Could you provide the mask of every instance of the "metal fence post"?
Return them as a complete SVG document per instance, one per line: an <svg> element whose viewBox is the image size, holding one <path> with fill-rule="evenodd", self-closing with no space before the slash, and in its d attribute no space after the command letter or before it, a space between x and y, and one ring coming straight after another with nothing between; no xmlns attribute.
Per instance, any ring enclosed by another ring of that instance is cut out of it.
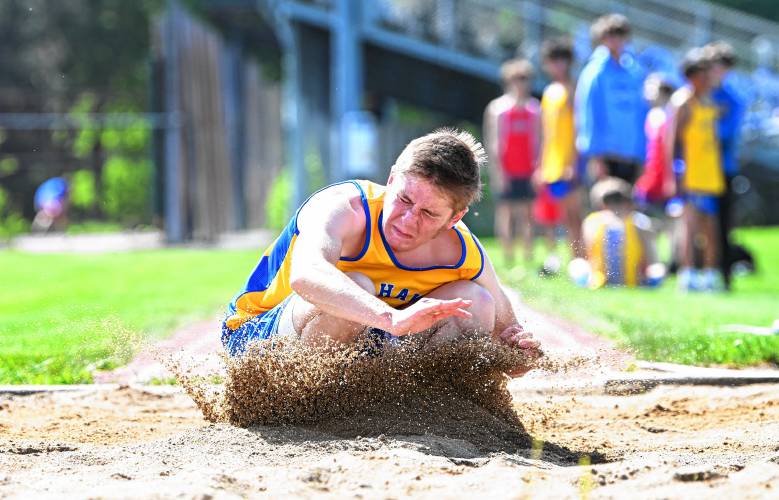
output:
<svg viewBox="0 0 779 500"><path fill-rule="evenodd" d="M179 126L173 126L169 123L165 130L165 198L164 202L165 212L165 231L168 242L177 243L184 241L184 234L183 213L181 204L183 189L181 182L181 130ZM169 116L179 116L179 79L178 48L176 42L176 22L180 14L179 8L175 0L169 0L165 16L164 33L164 58L166 62L165 77L165 109Z"/></svg>

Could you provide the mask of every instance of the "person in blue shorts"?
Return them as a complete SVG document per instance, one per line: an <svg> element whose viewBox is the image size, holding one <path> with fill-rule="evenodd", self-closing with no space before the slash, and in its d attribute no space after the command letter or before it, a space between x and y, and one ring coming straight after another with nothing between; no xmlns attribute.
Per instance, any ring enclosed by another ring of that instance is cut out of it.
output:
<svg viewBox="0 0 779 500"><path fill-rule="evenodd" d="M229 305L222 329L222 343L230 355L240 356L251 342L282 336L298 339L306 345L362 345L375 335L393 341L413 335L427 346L455 342L466 336L479 336L521 350L530 359L540 355L539 343L520 326L515 313L481 244L461 220L481 191L480 169L486 160L482 146L467 132L442 129L412 141L398 157L385 185L363 180L350 180L329 186L312 195L297 211L285 229L268 248ZM516 377L529 370L524 363L506 371Z"/></svg>
<svg viewBox="0 0 779 500"><path fill-rule="evenodd" d="M69 201L69 186L67 180L62 177L54 177L43 182L37 189L34 196L34 203L36 214L32 224L33 231L47 232L53 230L64 230L67 225Z"/></svg>

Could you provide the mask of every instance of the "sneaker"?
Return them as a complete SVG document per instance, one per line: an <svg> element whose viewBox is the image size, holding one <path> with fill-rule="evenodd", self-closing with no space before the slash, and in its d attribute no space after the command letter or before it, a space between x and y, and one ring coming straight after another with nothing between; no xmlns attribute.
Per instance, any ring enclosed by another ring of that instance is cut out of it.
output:
<svg viewBox="0 0 779 500"><path fill-rule="evenodd" d="M718 269L710 268L705 268L701 274L701 284L700 289L707 292L721 292L725 289L723 277Z"/></svg>
<svg viewBox="0 0 779 500"><path fill-rule="evenodd" d="M693 269L687 267L679 269L677 277L677 281L678 289L681 291L687 292L696 290L695 285L695 275Z"/></svg>

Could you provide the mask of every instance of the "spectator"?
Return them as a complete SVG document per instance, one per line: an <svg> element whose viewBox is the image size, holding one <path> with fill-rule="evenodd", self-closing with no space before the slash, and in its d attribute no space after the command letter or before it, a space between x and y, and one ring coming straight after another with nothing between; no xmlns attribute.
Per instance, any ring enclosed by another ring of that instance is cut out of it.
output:
<svg viewBox="0 0 779 500"><path fill-rule="evenodd" d="M645 141L643 129L646 107L642 94L643 76L638 64L631 54L624 51L630 32L630 25L624 15L610 14L597 19L591 30L593 38L598 44L580 75L576 89L575 104L575 115L577 131L576 143L579 153L589 161L591 174L597 179L612 176L622 178L632 185L638 176L641 163L644 157Z"/></svg>
<svg viewBox="0 0 779 500"><path fill-rule="evenodd" d="M711 65L710 76L711 74L712 98L719 109L719 114L717 126L725 178L725 190L719 200L719 220L720 268L726 289L730 289L731 274L730 270L733 263L733 252L729 237L732 226L732 208L734 200L731 185L733 179L738 173L737 151L740 129L746 106L743 99L727 77L731 69L735 66L736 58L731 46L725 42L715 42L704 47L705 54Z"/></svg>
<svg viewBox="0 0 779 500"><path fill-rule="evenodd" d="M54 177L43 182L37 189L34 196L34 203L36 214L32 224L33 231L48 232L52 230L57 230L61 231L65 229L67 225L67 215L69 204L69 189L68 182L63 177Z"/></svg>
<svg viewBox="0 0 779 500"><path fill-rule="evenodd" d="M695 48L686 55L682 65L682 70L688 84L677 91L671 99L673 113L668 136L674 138L674 146L668 145L669 162L674 149L681 160L679 189L685 200L682 218L684 231L678 283L681 290L697 290L716 291L722 288L722 279L718 270L719 246L717 218L719 209L719 198L725 191L725 182L717 133L717 108L710 97L710 65L702 49ZM701 247L703 256L703 273L693 271L696 242Z"/></svg>
<svg viewBox="0 0 779 500"><path fill-rule="evenodd" d="M664 273L661 265L657 264L654 237L649 219L644 214L634 211L631 199L631 186L625 180L614 177L608 177L596 183L591 190L591 204L598 210L585 217L582 230L588 260L576 259L569 264L569 274L579 284L597 288L609 285L627 286L656 285Z"/></svg>
<svg viewBox="0 0 779 500"><path fill-rule="evenodd" d="M673 195L674 187L673 169L666 154L666 148L668 121L668 107L671 96L674 91L672 84L660 74L655 73L649 76L645 82L644 89L644 96L653 106L647 116L644 129L647 139L646 156L643 173L636 182L634 193L637 202L640 209L659 215L663 214L665 202Z"/></svg>
<svg viewBox="0 0 779 500"><path fill-rule="evenodd" d="M536 175L537 191L543 190L548 192L554 200L561 204L571 249L574 257L584 257L581 239L581 213L582 207L581 190L581 181L577 177L577 159L573 110L573 85L570 74L573 57L573 49L569 40L565 39L546 40L542 48L542 56L544 69L552 81L544 91L541 103L541 114L543 143L539 165Z"/></svg>
<svg viewBox="0 0 779 500"><path fill-rule="evenodd" d="M502 243L506 260L510 265L514 258L514 244L517 228L521 226L521 233L525 251L525 260L531 260L533 249L533 230L531 216L531 205L534 195L531 179L536 164L539 138L539 102L530 95L530 82L534 72L531 65L527 60L512 60L505 63L501 69L504 86L504 94L489 103L485 111L484 122L484 137L490 159L490 176L492 191L497 200L495 219L495 230Z"/></svg>

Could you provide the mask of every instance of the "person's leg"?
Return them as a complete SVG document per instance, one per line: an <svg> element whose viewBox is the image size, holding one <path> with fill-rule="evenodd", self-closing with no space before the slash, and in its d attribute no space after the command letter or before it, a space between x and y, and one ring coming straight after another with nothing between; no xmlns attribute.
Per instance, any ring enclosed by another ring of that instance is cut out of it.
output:
<svg viewBox="0 0 779 500"><path fill-rule="evenodd" d="M684 206L682 215L679 224L681 225L680 236L680 248L678 278L678 285L681 290L691 290L694 286L694 275L693 271L694 261L694 250L697 232L696 215L696 211L690 200Z"/></svg>
<svg viewBox="0 0 779 500"><path fill-rule="evenodd" d="M510 202L506 201L499 201L496 206L495 219L495 231L501 243L503 249L504 257L508 265L513 265L514 255L513 230L512 227L513 223Z"/></svg>
<svg viewBox="0 0 779 500"><path fill-rule="evenodd" d="M550 225L544 228L544 235L546 243L547 249L547 255L551 256L556 254L557 247L556 232L557 227L554 225Z"/></svg>
<svg viewBox="0 0 779 500"><path fill-rule="evenodd" d="M720 251L719 247L718 222L715 215L701 213L700 216L700 222L701 232L706 242L703 249L703 267L707 269L714 269L718 268Z"/></svg>
<svg viewBox="0 0 779 500"><path fill-rule="evenodd" d="M353 342L366 329L364 325L330 315L320 310L314 305L295 295L290 301L291 326L294 330L293 334L298 334L303 342L313 345L321 344L328 341L346 344ZM347 275L361 287L373 295L376 293L375 285L368 277L361 273L350 271ZM281 335L291 333L279 331Z"/></svg>
<svg viewBox="0 0 779 500"><path fill-rule="evenodd" d="M460 280L443 285L429 293L427 297L445 300L460 298L472 301L471 305L467 310L472 313L472 318L448 318L435 326L428 340L428 345L433 346L452 341L465 334L490 335L495 327L495 302L488 290L472 281Z"/></svg>
<svg viewBox="0 0 779 500"><path fill-rule="evenodd" d="M725 289L730 290L731 274L730 270L732 262L732 251L729 237L732 225L732 216L733 194L731 187L731 179L726 179L726 190L719 199L719 208L718 219L719 227L718 236L720 252L719 264L724 283Z"/></svg>
<svg viewBox="0 0 779 500"><path fill-rule="evenodd" d="M519 225L519 232L521 235L524 251L525 262L531 262L533 257L533 235L532 206L530 200L524 200L515 204L512 211L515 223Z"/></svg>
<svg viewBox="0 0 779 500"><path fill-rule="evenodd" d="M582 224L581 207L582 203L581 198L582 189L577 186L564 198L563 204L565 220L569 242L572 254L576 258L585 258L585 253L582 239L581 228Z"/></svg>

